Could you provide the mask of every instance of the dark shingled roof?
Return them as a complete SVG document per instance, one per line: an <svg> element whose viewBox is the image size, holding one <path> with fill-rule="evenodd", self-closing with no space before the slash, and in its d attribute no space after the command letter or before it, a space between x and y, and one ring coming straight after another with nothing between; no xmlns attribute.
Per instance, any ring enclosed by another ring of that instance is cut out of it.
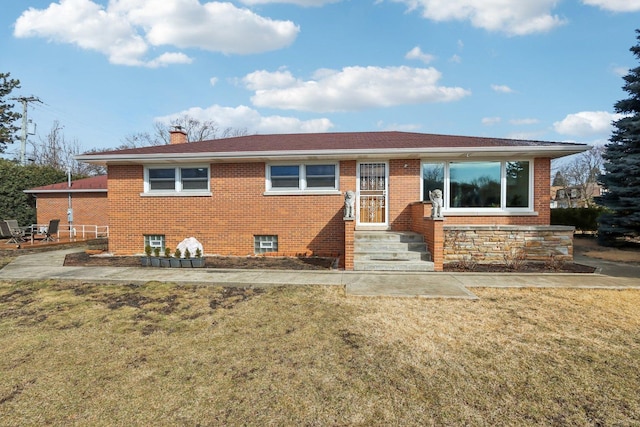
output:
<svg viewBox="0 0 640 427"><path fill-rule="evenodd" d="M137 155L203 153L268 152L318 151L329 152L333 150L385 150L404 149L500 147L533 147L582 146L578 144L480 137L441 135L391 131L389 132L363 132L254 135L170 145L165 145L85 154L90 155Z"/></svg>
<svg viewBox="0 0 640 427"><path fill-rule="evenodd" d="M67 181L50 185L33 188L24 191L28 193L42 193L61 192L65 193L70 192L94 192L107 191L107 175L102 175L73 181L71 187L68 187L68 183Z"/></svg>

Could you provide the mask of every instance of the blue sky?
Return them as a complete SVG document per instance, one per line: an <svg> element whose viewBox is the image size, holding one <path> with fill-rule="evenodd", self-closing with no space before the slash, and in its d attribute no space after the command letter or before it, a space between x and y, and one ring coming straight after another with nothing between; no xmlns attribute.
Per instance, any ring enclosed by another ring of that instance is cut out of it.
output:
<svg viewBox="0 0 640 427"><path fill-rule="evenodd" d="M0 18L0 69L23 83L12 95L39 97L43 103L30 105L29 116L38 126L33 142L46 137L56 119L63 127L64 139L77 141L83 150L117 147L127 135L152 130L153 124L185 113L202 120L214 120L220 128L245 128L250 133L284 133L399 130L419 132L595 143L605 142L610 133L614 102L625 97L622 76L638 63L628 49L637 43L635 29L640 27L640 0L251 0L223 2L196 0L22 0L3 3ZM10 153L18 150L18 142L9 147Z"/></svg>

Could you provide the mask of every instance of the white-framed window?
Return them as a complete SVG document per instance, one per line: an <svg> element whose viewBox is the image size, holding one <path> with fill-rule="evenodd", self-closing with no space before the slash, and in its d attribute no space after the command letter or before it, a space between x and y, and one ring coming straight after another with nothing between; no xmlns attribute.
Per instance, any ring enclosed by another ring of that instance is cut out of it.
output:
<svg viewBox="0 0 640 427"><path fill-rule="evenodd" d="M335 192L339 190L339 167L337 163L288 163L278 164L274 163L266 165L266 191L274 193L303 193L312 192L316 193L329 192Z"/></svg>
<svg viewBox="0 0 640 427"><path fill-rule="evenodd" d="M144 194L149 195L157 194L162 195L178 194L183 195L210 195L210 168L206 165L186 165L184 166L147 166L144 170Z"/></svg>
<svg viewBox="0 0 640 427"><path fill-rule="evenodd" d="M159 247L161 252L164 252L165 246L165 235L144 235L144 247L151 246L152 250Z"/></svg>
<svg viewBox="0 0 640 427"><path fill-rule="evenodd" d="M254 235L254 254L260 254L270 252L278 252L278 235Z"/></svg>
<svg viewBox="0 0 640 427"><path fill-rule="evenodd" d="M452 213L491 212L533 212L533 164L532 160L478 161L439 161L423 160L422 165L422 199L428 201L428 191L438 188L443 190L444 196L444 209Z"/></svg>

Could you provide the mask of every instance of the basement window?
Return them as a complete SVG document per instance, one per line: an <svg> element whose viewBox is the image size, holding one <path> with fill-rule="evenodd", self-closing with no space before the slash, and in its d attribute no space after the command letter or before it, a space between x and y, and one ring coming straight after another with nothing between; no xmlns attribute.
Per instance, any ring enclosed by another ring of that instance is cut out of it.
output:
<svg viewBox="0 0 640 427"><path fill-rule="evenodd" d="M159 247L161 252L164 252L165 246L165 235L144 235L144 247L151 246L152 250Z"/></svg>
<svg viewBox="0 0 640 427"><path fill-rule="evenodd" d="M278 235L254 235L254 254L261 254L269 252L278 252Z"/></svg>

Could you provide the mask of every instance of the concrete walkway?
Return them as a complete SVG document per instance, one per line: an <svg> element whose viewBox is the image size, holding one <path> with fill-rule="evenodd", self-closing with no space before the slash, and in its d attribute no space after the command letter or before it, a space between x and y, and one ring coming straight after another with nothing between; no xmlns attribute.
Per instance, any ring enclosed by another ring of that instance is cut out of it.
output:
<svg viewBox="0 0 640 427"><path fill-rule="evenodd" d="M640 289L640 266L635 266L635 272L624 271L633 277L617 277L601 274L567 274L473 273L432 273L321 271L247 270L146 268L126 267L63 267L65 254L85 250L77 247L68 249L19 256L0 271L0 280L10 281L23 280L69 280L85 282L116 283L144 283L152 281L227 286L254 287L317 285L344 287L347 295L360 296L375 296L478 299L468 288L479 287L540 287L571 288Z"/></svg>

